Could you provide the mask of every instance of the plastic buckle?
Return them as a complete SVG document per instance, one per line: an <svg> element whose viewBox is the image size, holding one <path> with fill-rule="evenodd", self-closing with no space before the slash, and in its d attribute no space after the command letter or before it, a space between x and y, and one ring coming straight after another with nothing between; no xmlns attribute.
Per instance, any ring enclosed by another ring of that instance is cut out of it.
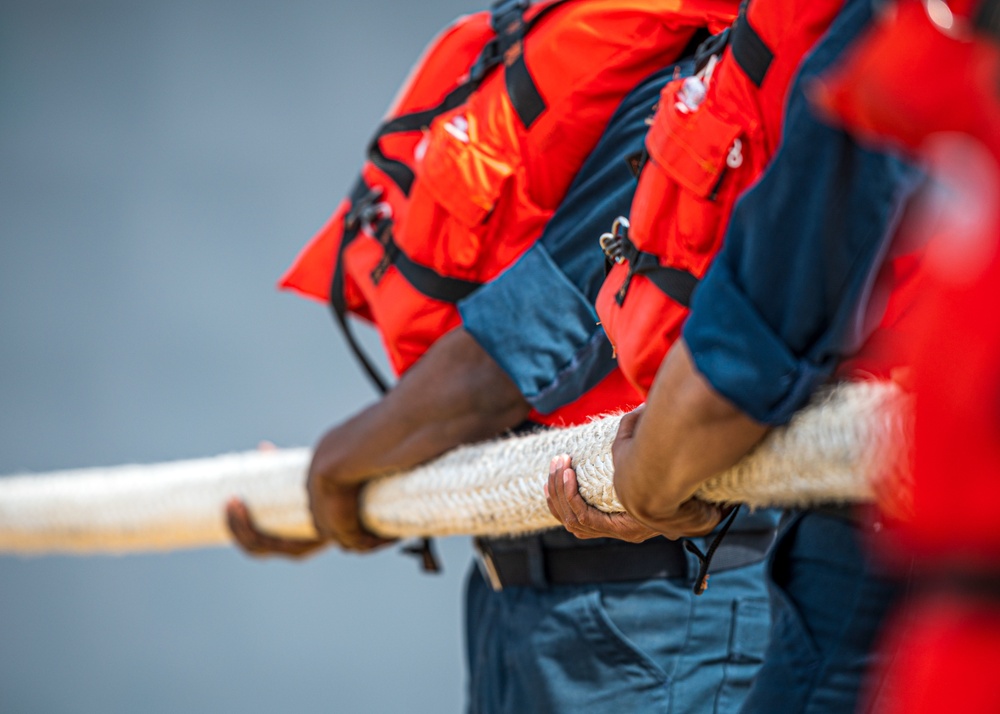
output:
<svg viewBox="0 0 1000 714"><path fill-rule="evenodd" d="M370 203L363 208L359 217L360 221L364 227L373 228L385 221L391 220L393 214L391 205L386 202L381 202L375 203Z"/></svg>
<svg viewBox="0 0 1000 714"><path fill-rule="evenodd" d="M370 215L369 211L382 195L384 190L380 187L373 187L370 191L352 205L351 209L346 215L344 219L344 227L348 230L355 230L363 223L371 223L366 220L366 216Z"/></svg>
<svg viewBox="0 0 1000 714"><path fill-rule="evenodd" d="M530 6L530 0L499 0L491 5L491 21L494 31L501 34L508 25L512 15L516 15L518 20Z"/></svg>

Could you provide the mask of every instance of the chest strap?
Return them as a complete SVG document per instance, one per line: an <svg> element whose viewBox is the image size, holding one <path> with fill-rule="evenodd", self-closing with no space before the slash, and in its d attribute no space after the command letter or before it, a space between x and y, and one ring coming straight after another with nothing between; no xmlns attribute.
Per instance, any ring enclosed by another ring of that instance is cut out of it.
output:
<svg viewBox="0 0 1000 714"><path fill-rule="evenodd" d="M602 235L600 239L601 247L608 259L616 263L628 262L628 272L616 295L617 305L623 306L633 275L644 275L655 286L668 297L685 308L689 308L699 280L695 275L686 270L661 265L659 259L655 254L639 250L628 237L629 221L621 215L614 221L611 231Z"/></svg>
<svg viewBox="0 0 1000 714"><path fill-rule="evenodd" d="M426 297L443 302L456 303L468 296L480 287L482 283L442 275L433 269L414 261L400 249L394 240L391 220L384 220L374 226L374 234L383 247L383 256L370 275L373 282L378 285L390 265L395 267L411 286Z"/></svg>

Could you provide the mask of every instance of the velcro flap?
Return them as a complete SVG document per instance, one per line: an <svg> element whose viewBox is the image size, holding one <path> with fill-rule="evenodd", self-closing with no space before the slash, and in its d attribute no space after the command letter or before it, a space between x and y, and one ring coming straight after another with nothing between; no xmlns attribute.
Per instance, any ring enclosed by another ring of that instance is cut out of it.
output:
<svg viewBox="0 0 1000 714"><path fill-rule="evenodd" d="M682 186L703 198L707 197L717 185L726 166L727 157L743 129L740 125L725 121L711 112L708 105L686 114L664 100L669 96L674 96L674 92L665 92L660 104L660 111L646 139L647 149L651 157L670 176Z"/></svg>

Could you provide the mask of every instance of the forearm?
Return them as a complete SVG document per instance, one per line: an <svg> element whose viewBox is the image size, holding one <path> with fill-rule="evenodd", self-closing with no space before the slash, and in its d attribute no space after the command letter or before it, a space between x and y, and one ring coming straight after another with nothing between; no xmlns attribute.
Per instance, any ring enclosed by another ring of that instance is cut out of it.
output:
<svg viewBox="0 0 1000 714"><path fill-rule="evenodd" d="M766 434L768 427L752 420L713 390L711 386L695 369L685 344L680 340L670 351L659 370L628 447L615 454L615 487L622 504L638 520L655 529L670 532L681 506L690 499L704 481L734 465Z"/></svg>
<svg viewBox="0 0 1000 714"><path fill-rule="evenodd" d="M357 484L383 474L412 467L461 444L492 437L520 423L527 415L529 407L513 382L463 329L456 329L443 337L409 370L383 399L327 432L317 446L310 474L341 485Z"/></svg>

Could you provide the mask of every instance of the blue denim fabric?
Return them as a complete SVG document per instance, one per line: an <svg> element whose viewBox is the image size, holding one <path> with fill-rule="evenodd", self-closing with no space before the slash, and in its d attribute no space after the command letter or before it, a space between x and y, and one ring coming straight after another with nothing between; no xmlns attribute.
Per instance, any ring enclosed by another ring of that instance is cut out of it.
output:
<svg viewBox="0 0 1000 714"><path fill-rule="evenodd" d="M764 175L736 204L720 253L696 291L683 335L696 365L713 387L754 419L769 424L784 423L832 373L841 358L857 349L866 335L860 320L878 265L906 201L921 180L920 172L894 155L861 147L845 132L821 122L813 113L805 94L811 81L824 72L872 19L871 0L848 0L830 29L805 60L789 94L781 146Z"/></svg>
<svg viewBox="0 0 1000 714"><path fill-rule="evenodd" d="M616 217L628 214L637 182L624 158L642 150L650 116L664 84L674 75L687 76L694 68L690 59L651 75L623 100L600 140L569 189L566 196L536 244L505 272L458 304L464 327L513 380L532 407L546 414L575 400L607 376L615 366L612 347L598 324L594 303L605 275L605 257L599 245L599 234L608 230Z"/></svg>
<svg viewBox="0 0 1000 714"><path fill-rule="evenodd" d="M766 664L760 671L741 712L748 714L847 714L856 713L866 674L881 665L880 652L871 650L887 611L897 602L902 593L902 584L890 578L867 554L860 540L860 527L840 517L809 511L793 515L780 533L769 559L772 618L771 640L765 655Z"/></svg>
<svg viewBox="0 0 1000 714"><path fill-rule="evenodd" d="M627 583L601 583L543 588L515 587L494 593L475 569L468 578L466 598L466 642L469 673L469 714L524 714L670 712L677 714L724 714L738 710L761 663L770 623L762 562L712 575L709 589L700 597L691 593L698 563L691 557L688 577Z"/></svg>

